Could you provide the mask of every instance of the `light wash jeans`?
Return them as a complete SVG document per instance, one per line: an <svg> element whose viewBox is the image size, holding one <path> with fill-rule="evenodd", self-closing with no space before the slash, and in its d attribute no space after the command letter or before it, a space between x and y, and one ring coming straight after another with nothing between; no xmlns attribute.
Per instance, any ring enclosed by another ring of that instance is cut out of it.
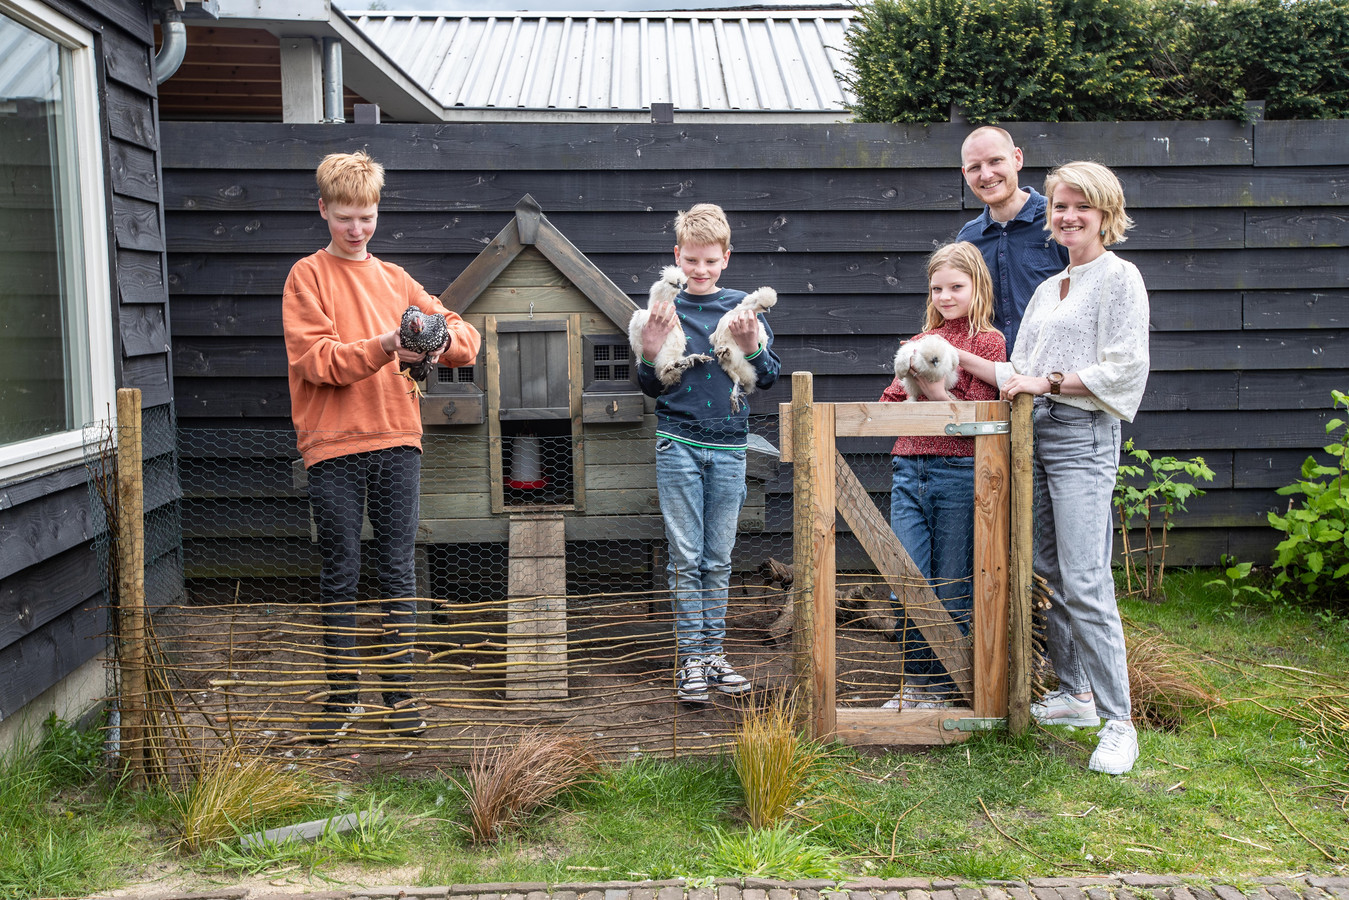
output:
<svg viewBox="0 0 1349 900"><path fill-rule="evenodd" d="M673 593L674 625L679 665L691 657L722 653L732 555L739 514L746 496L746 450L717 450L698 447L661 437L656 440L656 463L658 493L668 541L668 567L670 588Z"/></svg>
<svg viewBox="0 0 1349 900"><path fill-rule="evenodd" d="M374 539L371 543L383 616L381 645L386 659L380 666L387 706L408 697L415 627L415 597L417 593L414 560L414 542L419 514L420 451L411 447L396 447L352 454L318 462L308 469L309 495L322 562L319 580L319 595L330 690L329 706L356 706L358 678L353 670L361 664L356 642L356 599L361 566L363 509L371 522Z"/></svg>
<svg viewBox="0 0 1349 900"><path fill-rule="evenodd" d="M1034 465L1037 533L1034 569L1047 580L1054 597L1047 619L1047 649L1063 689L1076 693L1093 692L1098 713L1108 719L1129 721L1131 709L1124 636L1117 606L1111 567L1113 535L1112 498L1119 462L1121 421L1105 412L1091 412L1037 397L1034 409Z"/></svg>
<svg viewBox="0 0 1349 900"><path fill-rule="evenodd" d="M935 594L963 632L968 634L972 608L974 457L922 456L892 456L891 527L921 573L931 582ZM901 644L904 670L910 684L941 691L953 691L954 683L919 630L892 593L897 618L896 638Z"/></svg>

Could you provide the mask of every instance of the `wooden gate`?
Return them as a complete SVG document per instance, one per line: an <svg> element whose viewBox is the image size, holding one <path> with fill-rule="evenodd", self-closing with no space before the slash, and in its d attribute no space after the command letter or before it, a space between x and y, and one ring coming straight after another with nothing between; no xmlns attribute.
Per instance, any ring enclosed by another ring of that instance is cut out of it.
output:
<svg viewBox="0 0 1349 900"><path fill-rule="evenodd" d="M812 736L855 744L940 744L962 739L973 731L1005 726L1018 733L1028 726L1030 693L1031 461L1030 396L1008 402L814 403L811 373L793 373L793 401L780 407L782 459L794 463L794 602L793 663L803 715L809 719ZM973 613L969 637L961 634L836 446L836 438L949 434L948 428L975 431L975 468ZM930 710L840 709L835 698L835 515L842 518L964 695L953 708Z"/></svg>

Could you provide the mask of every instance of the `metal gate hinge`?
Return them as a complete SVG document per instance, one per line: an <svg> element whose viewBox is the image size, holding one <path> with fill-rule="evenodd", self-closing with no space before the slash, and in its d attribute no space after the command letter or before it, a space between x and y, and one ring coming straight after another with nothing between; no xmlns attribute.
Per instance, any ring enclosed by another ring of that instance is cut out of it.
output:
<svg viewBox="0 0 1349 900"><path fill-rule="evenodd" d="M1004 730L1006 726L1006 718L988 718L970 717L958 719L952 718L942 720L942 729L946 731L980 732L985 731Z"/></svg>
<svg viewBox="0 0 1349 900"><path fill-rule="evenodd" d="M945 434L953 436L974 437L1010 433L1010 421L985 421L972 423L950 424L945 425Z"/></svg>

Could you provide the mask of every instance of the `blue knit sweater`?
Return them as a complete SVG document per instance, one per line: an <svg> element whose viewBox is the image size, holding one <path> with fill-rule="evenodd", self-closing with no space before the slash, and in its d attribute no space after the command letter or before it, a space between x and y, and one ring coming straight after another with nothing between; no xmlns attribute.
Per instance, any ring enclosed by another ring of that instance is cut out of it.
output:
<svg viewBox="0 0 1349 900"><path fill-rule="evenodd" d="M699 363L687 370L675 386L667 389L657 378L654 367L644 358L638 366L638 381L644 393L657 399L657 435L697 446L719 449L744 449L747 445L749 403L743 404L738 412L732 412L730 397L734 384L714 358L710 363ZM674 301L675 309L688 340L686 353L712 355L711 336L722 316L739 305L747 294L733 289L720 289L716 294L690 295L681 291ZM781 363L772 350L772 332L762 315L758 317L767 332L767 344L747 358L755 368L757 389L767 389L777 381Z"/></svg>

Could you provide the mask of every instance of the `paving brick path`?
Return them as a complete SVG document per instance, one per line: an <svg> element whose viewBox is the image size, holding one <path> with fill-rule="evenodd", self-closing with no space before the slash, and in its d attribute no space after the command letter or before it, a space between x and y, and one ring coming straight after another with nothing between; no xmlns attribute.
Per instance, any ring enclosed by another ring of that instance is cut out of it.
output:
<svg viewBox="0 0 1349 900"><path fill-rule="evenodd" d="M1213 880L1186 876L1121 875L1113 877L1041 878L1023 882L1006 881L970 882L923 878L885 879L867 878L841 883L826 880L786 882L755 878L721 879L691 887L681 881L570 883L550 886L542 883L472 884L431 887L383 886L305 892L278 888L229 888L193 893L114 891L97 897L112 900L368 900L1349 900L1349 877L1263 877Z"/></svg>

